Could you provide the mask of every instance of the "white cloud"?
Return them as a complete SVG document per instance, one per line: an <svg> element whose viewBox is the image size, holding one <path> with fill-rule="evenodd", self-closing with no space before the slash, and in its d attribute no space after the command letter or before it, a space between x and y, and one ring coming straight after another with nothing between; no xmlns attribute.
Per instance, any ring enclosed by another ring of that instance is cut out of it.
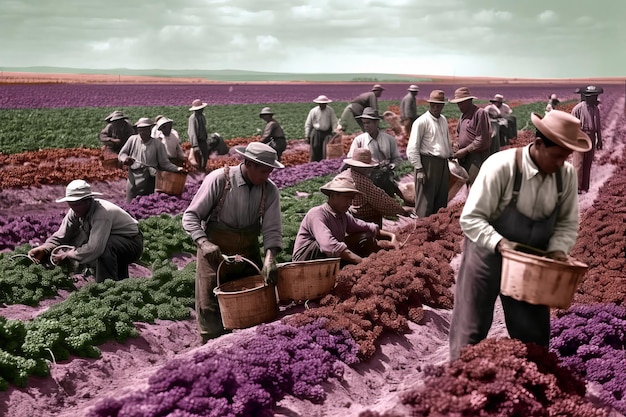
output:
<svg viewBox="0 0 626 417"><path fill-rule="evenodd" d="M240 34L235 34L231 39L230 44L233 46L240 47L244 47L248 45L248 40L244 35Z"/></svg>
<svg viewBox="0 0 626 417"><path fill-rule="evenodd" d="M504 21L510 21L513 17L512 13L506 11L490 10L482 10L473 15L475 21L483 23L496 23Z"/></svg>
<svg viewBox="0 0 626 417"><path fill-rule="evenodd" d="M322 17L326 14L320 7L315 7L311 5L302 5L300 6L296 6L291 8L291 14L294 18L299 19L307 19L305 20L314 19L318 19Z"/></svg>
<svg viewBox="0 0 626 417"><path fill-rule="evenodd" d="M220 23L235 26L243 26L256 25L263 26L273 24L275 20L275 13L271 10L250 11L242 8L227 6L215 8L216 10L221 16L218 17Z"/></svg>
<svg viewBox="0 0 626 417"><path fill-rule="evenodd" d="M539 20L544 23L551 23L555 22L558 18L557 14L554 11L550 10L546 10L539 14L538 17Z"/></svg>
<svg viewBox="0 0 626 417"><path fill-rule="evenodd" d="M257 44L260 51L269 51L274 49L280 45L280 43L278 39L271 35L258 35L256 38Z"/></svg>

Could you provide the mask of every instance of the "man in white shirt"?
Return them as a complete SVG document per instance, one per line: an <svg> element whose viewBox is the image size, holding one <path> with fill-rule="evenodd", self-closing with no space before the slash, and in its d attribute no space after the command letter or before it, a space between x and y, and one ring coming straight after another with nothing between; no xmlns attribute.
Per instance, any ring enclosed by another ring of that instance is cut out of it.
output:
<svg viewBox="0 0 626 417"><path fill-rule="evenodd" d="M512 114L512 110L508 104L504 103L504 96L501 94L495 94L494 97L489 100L491 104L485 107L491 121L492 128L494 132L492 137L498 138L497 149L498 151L500 146L504 146L509 144L510 139L517 137L517 125L515 116Z"/></svg>
<svg viewBox="0 0 626 417"><path fill-rule="evenodd" d="M327 105L332 102L326 95L321 95L312 101L319 105L310 110L305 123L305 138L310 144L310 161L320 161L326 158L326 145L338 123L337 117L333 108Z"/></svg>
<svg viewBox="0 0 626 417"><path fill-rule="evenodd" d="M156 124L155 138L161 141L165 146L167 153L167 155L171 162L180 167L185 159L185 155L180 144L180 140L178 132L173 127L173 120L166 117L160 117Z"/></svg>
<svg viewBox="0 0 626 417"><path fill-rule="evenodd" d="M491 156L485 161L469 193L460 218L460 225L465 235L463 255L456 283L454 308L450 328L450 359L455 360L464 346L478 343L486 337L492 324L494 305L500 291L503 251L511 250L516 242L545 251L549 257L565 261L577 238L579 219L576 170L566 159L575 151L585 151L591 148L591 140L580 128L580 120L565 112L554 110L542 117L534 112L530 118L537 129L534 141L523 148L508 149ZM549 345L550 327L550 311L548 306L531 304L500 294L509 336L525 343L531 342L544 346Z"/></svg>
<svg viewBox="0 0 626 417"><path fill-rule="evenodd" d="M441 113L445 103L445 96L443 90L433 90L428 98L429 109L414 122L407 147L407 157L415 168L415 212L418 217L425 217L437 212L440 208L447 207L450 172L448 166L448 159L452 154L449 136L447 120Z"/></svg>

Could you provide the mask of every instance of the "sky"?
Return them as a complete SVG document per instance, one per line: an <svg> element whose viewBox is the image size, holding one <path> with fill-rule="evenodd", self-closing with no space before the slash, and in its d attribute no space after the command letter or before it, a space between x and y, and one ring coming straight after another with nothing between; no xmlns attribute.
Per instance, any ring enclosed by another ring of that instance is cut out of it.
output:
<svg viewBox="0 0 626 417"><path fill-rule="evenodd" d="M498 0L292 0L0 0L0 68L38 66L107 69L117 68L146 69L241 70L302 73L370 73L527 78L621 77L626 75L626 0Z"/></svg>

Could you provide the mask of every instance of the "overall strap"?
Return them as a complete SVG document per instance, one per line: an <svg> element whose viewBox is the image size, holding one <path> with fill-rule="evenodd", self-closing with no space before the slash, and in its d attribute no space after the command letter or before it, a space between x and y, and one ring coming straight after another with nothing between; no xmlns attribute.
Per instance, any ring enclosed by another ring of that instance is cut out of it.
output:
<svg viewBox="0 0 626 417"><path fill-rule="evenodd" d="M262 219L265 211L266 196L265 198L266 190L266 183L265 181L262 185L262 190L261 203L259 209L259 218Z"/></svg>
<svg viewBox="0 0 626 417"><path fill-rule="evenodd" d="M517 148L515 152L515 170L514 187L512 197L512 204L516 204L518 199L519 193L521 187L522 175L521 171L522 163L522 148Z"/></svg>
<svg viewBox="0 0 626 417"><path fill-rule="evenodd" d="M231 190L231 185L229 173L229 166L225 165L224 167L225 183L219 200L215 208L215 213L217 221L219 222L219 218L227 193Z"/></svg>

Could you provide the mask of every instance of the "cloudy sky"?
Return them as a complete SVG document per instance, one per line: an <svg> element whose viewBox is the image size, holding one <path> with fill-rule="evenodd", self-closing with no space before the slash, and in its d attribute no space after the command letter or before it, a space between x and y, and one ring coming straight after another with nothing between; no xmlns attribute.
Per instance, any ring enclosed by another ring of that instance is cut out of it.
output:
<svg viewBox="0 0 626 417"><path fill-rule="evenodd" d="M0 0L0 67L57 66L100 69L120 68L147 69L237 69L256 71L326 73L338 72L521 77L551 77L560 78L626 76L626 2L621 0L499 0L355 0L49 0Z"/></svg>

